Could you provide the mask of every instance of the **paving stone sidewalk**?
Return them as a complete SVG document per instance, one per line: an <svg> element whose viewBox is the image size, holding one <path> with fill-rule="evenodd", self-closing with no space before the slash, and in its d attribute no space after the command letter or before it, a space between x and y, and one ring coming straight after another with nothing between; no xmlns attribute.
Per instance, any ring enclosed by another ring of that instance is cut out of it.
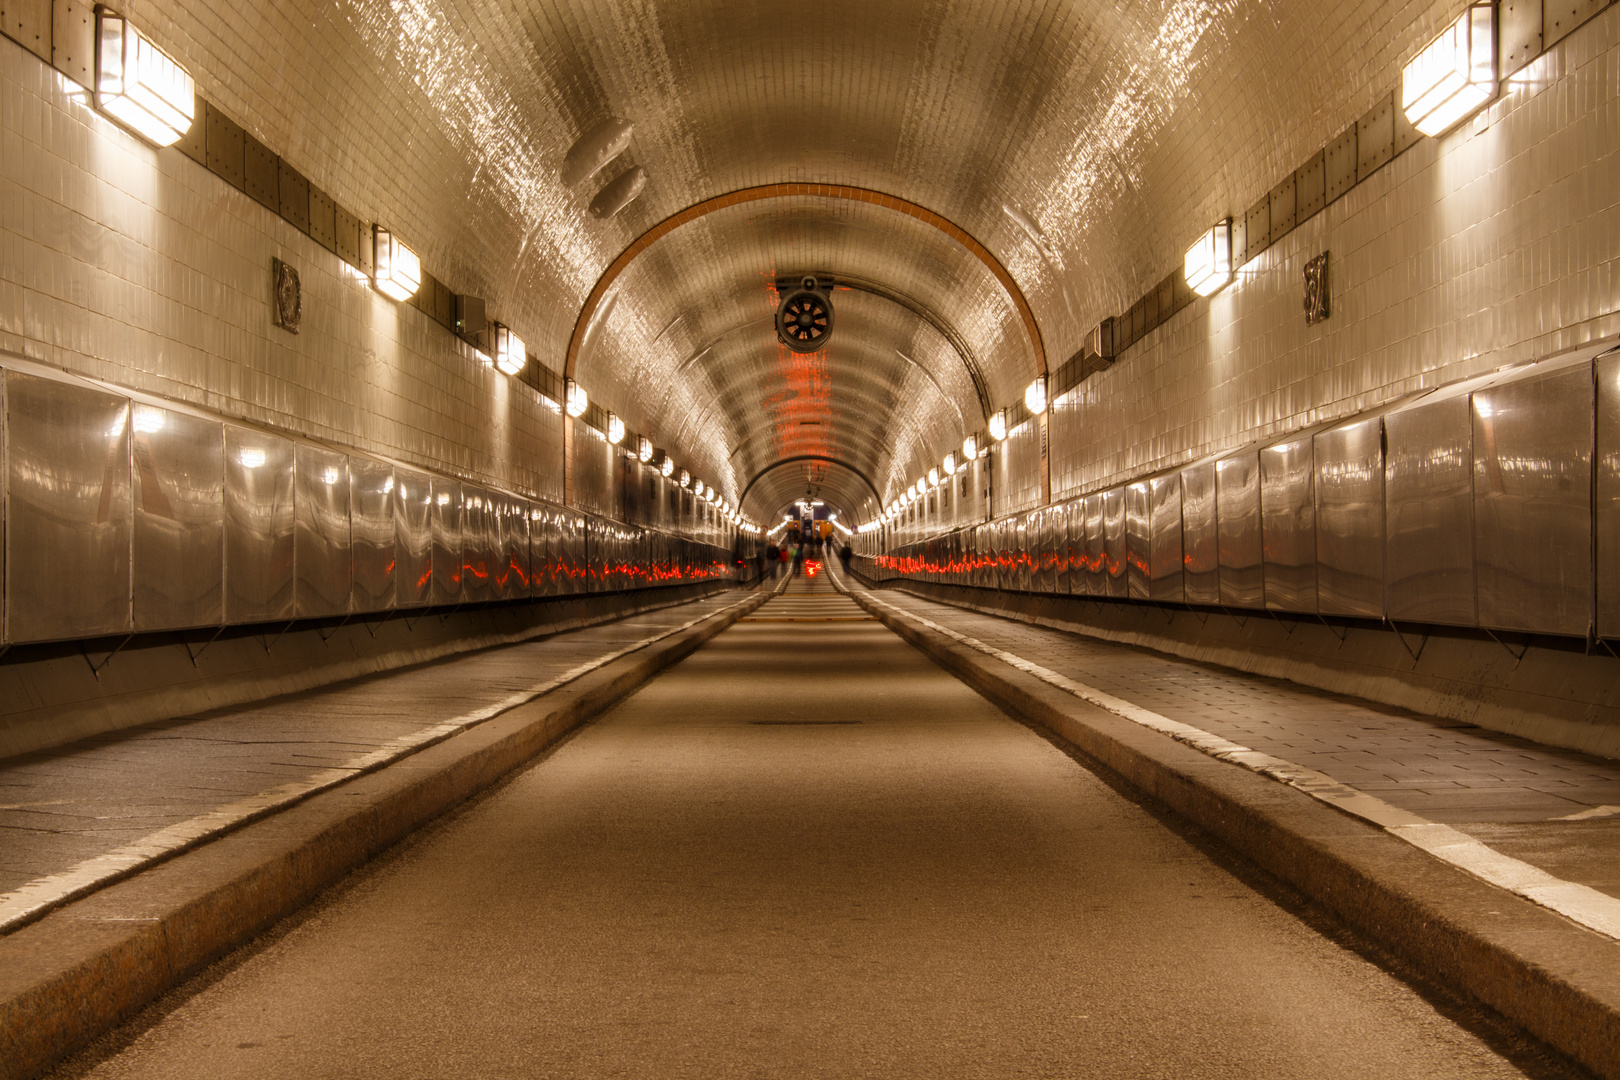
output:
<svg viewBox="0 0 1620 1080"><path fill-rule="evenodd" d="M1620 807L1620 762L1546 746L1458 721L1433 718L1276 679L1256 676L957 607L893 588L870 591L885 602L1170 718L1310 768L1433 821L1453 825L1506 853L1563 877L1620 896L1620 814L1607 814L1601 807ZM1564 820L1590 810L1600 815L1586 820Z"/></svg>
<svg viewBox="0 0 1620 1080"><path fill-rule="evenodd" d="M595 659L739 602L746 594L727 591L706 598L528 642L505 646L197 717L182 718L0 761L0 894L234 802L341 766L394 741L492 704Z"/></svg>

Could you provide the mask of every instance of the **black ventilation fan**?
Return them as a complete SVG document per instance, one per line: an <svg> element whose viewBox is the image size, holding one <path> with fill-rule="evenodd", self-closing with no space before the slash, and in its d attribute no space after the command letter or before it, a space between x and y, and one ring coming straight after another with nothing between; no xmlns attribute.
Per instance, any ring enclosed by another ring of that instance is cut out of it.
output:
<svg viewBox="0 0 1620 1080"><path fill-rule="evenodd" d="M779 340L791 350L802 353L814 352L823 347L830 336L834 319L830 298L830 288L819 283L815 277L807 276L802 279L798 287L784 293L776 317L776 327Z"/></svg>

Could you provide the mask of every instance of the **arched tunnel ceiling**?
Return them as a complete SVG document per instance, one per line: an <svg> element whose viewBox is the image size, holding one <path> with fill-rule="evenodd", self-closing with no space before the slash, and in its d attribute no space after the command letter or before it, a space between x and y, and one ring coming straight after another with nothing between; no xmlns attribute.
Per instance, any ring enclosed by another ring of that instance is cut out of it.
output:
<svg viewBox="0 0 1620 1080"><path fill-rule="evenodd" d="M890 194L944 216L992 253L1028 301L1051 365L1068 356L1099 317L1119 311L1171 265L1197 229L1253 199L1249 178L1281 171L1361 112L1404 48L1445 15L1445 5L1409 0L1390 21L1402 34L1369 33L1336 6L1289 0L826 1L810 5L641 0L343 0L334 9L311 0L289 0L288 19L326 27L367 54L359 78L387 80L421 117L416 141L444 170L378 207L379 214L441 216L432 199L456 204L460 240L423 253L457 288L485 294L548 366L561 370L578 315L606 268L654 224L727 192L789 182L847 185ZM784 393L825 384L833 428L824 441L892 495L957 437L958 416L983 411L964 372L916 312L839 292L839 315L871 340L836 339L823 369L795 378L773 354L768 328L744 326L769 314L768 278L777 270L821 269L866 276L880 290L915 298L973 349L992 408L1015 401L1032 370L1010 305L966 259L897 214L803 201L738 208L671 233L627 271L579 377L596 399L645 429L734 500L755 469L813 444L810 433L772 426L795 413ZM559 178L565 152L582 134L615 115L635 122L631 149L595 179L569 188ZM646 191L615 219L600 222L585 210L601 184L634 166L647 169ZM386 191L400 161L360 162L355 178ZM708 356L689 362L691 349L732 331ZM883 358L898 349L916 363Z"/></svg>
<svg viewBox="0 0 1620 1080"><path fill-rule="evenodd" d="M752 478L742 502L743 511L768 528L774 526L793 503L806 497L823 500L845 522L870 514L877 508L877 499L866 477L838 462L815 456L783 458Z"/></svg>
<svg viewBox="0 0 1620 1080"><path fill-rule="evenodd" d="M985 264L949 234L891 208L826 197L796 196L734 205L685 224L643 250L614 282L601 316L584 336L576 376L605 400L624 401L626 423L689 454L684 464L735 500L739 486L777 459L824 454L872 478L889 498L984 422L985 403L1013 398L1036 370L1031 348L1008 293ZM796 354L777 343L772 317L777 304L776 279L808 272L855 284L835 289L833 340L816 354Z"/></svg>

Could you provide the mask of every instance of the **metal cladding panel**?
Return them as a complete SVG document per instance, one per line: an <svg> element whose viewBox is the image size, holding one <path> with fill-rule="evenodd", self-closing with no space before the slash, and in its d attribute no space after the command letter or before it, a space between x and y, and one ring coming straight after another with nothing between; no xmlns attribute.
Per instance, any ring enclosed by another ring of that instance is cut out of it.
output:
<svg viewBox="0 0 1620 1080"><path fill-rule="evenodd" d="M1457 394L1390 412L1384 419L1387 448L1385 462L1385 589L1387 617L1397 621L1469 625L1476 623L1472 478L1472 426L1468 397Z"/></svg>
<svg viewBox="0 0 1620 1080"><path fill-rule="evenodd" d="M994 574L992 561L993 545L993 527L989 524L983 524L974 529L974 544L972 584L982 588L994 588Z"/></svg>
<svg viewBox="0 0 1620 1080"><path fill-rule="evenodd" d="M434 477L432 481L431 534L431 583L429 602L436 605L460 602L462 597L463 557L463 490L459 482Z"/></svg>
<svg viewBox="0 0 1620 1080"><path fill-rule="evenodd" d="M1085 505L1084 499L1077 499L1065 505L1066 533L1066 549L1064 583L1064 591L1072 595L1083 595L1086 590L1087 573L1086 554Z"/></svg>
<svg viewBox="0 0 1620 1080"><path fill-rule="evenodd" d="M134 516L132 564L134 630L145 631L219 625L224 620L224 452L221 422L136 403L133 408Z"/></svg>
<svg viewBox="0 0 1620 1080"><path fill-rule="evenodd" d="M1015 564L1015 582L1013 587L1021 591L1030 591L1033 586L1032 562L1037 553L1039 531L1038 514L1022 514L1008 523L1013 532L1012 547Z"/></svg>
<svg viewBox="0 0 1620 1080"><path fill-rule="evenodd" d="M291 440L259 431L225 425L225 619L232 624L291 619L294 614L295 518L294 489L294 445Z"/></svg>
<svg viewBox="0 0 1620 1080"><path fill-rule="evenodd" d="M92 637L131 630L131 542L133 515L128 399L80 386L10 371L6 375L7 399L6 638L12 642Z"/></svg>
<svg viewBox="0 0 1620 1080"><path fill-rule="evenodd" d="M1127 573L1127 551L1125 494L1123 488L1116 488L1103 493L1104 594L1110 597L1121 598L1128 596Z"/></svg>
<svg viewBox="0 0 1620 1080"><path fill-rule="evenodd" d="M433 500L432 482L428 476L399 469L394 473L393 510L395 565L393 573L395 607L415 607L429 604L431 596L433 559Z"/></svg>
<svg viewBox="0 0 1620 1080"><path fill-rule="evenodd" d="M559 533L560 541L559 564L559 595L574 595L584 591L583 578L583 521L570 513L562 513L560 520Z"/></svg>
<svg viewBox="0 0 1620 1080"><path fill-rule="evenodd" d="M489 537L489 520L488 493L481 488L470 485L462 485L461 599L463 603L475 603L488 601L494 598L492 583L492 547Z"/></svg>
<svg viewBox="0 0 1620 1080"><path fill-rule="evenodd" d="M352 581L352 568L347 455L309 444L298 444L295 453L295 489L296 573L295 610L298 618L323 617L348 613Z"/></svg>
<svg viewBox="0 0 1620 1080"><path fill-rule="evenodd" d="M1262 546L1265 602L1267 609L1296 612L1315 612L1317 607L1316 588L1316 531L1313 486L1313 438L1308 433L1267 446L1260 453Z"/></svg>
<svg viewBox="0 0 1620 1080"><path fill-rule="evenodd" d="M529 534L531 505L523 499L507 498L502 517L503 567L502 596L508 599L532 596L532 569L530 559L530 541Z"/></svg>
<svg viewBox="0 0 1620 1080"><path fill-rule="evenodd" d="M1183 553L1180 478L1178 474L1153 479L1150 483L1149 529L1150 533L1149 589L1151 600L1170 603L1184 603Z"/></svg>
<svg viewBox="0 0 1620 1080"><path fill-rule="evenodd" d="M348 465L352 574L349 611L357 613L386 610L395 606L395 572L399 562L396 554L395 493L395 475L391 465L362 457L350 457Z"/></svg>
<svg viewBox="0 0 1620 1080"><path fill-rule="evenodd" d="M1261 608L1264 603L1264 574L1261 545L1260 494L1260 472L1257 452L1250 451L1217 461L1216 466L1217 521L1220 595L1222 605L1243 608Z"/></svg>
<svg viewBox="0 0 1620 1080"><path fill-rule="evenodd" d="M1107 594L1106 577L1106 548L1104 532L1104 498L1101 492L1085 496L1082 509L1085 558L1085 569L1081 592L1085 595L1102 596Z"/></svg>
<svg viewBox="0 0 1620 1080"><path fill-rule="evenodd" d="M1601 357L1597 363L1597 462L1595 522L1597 586L1597 632L1605 638L1620 638L1620 353Z"/></svg>
<svg viewBox="0 0 1620 1080"><path fill-rule="evenodd" d="M536 505L529 510L529 548L531 595L540 597L556 595L556 588L554 569L554 516L548 506Z"/></svg>
<svg viewBox="0 0 1620 1080"><path fill-rule="evenodd" d="M1219 541L1217 507L1216 462L1208 461L1187 467L1181 471L1181 504L1184 557L1184 600L1189 604L1217 605L1221 603L1219 564Z"/></svg>
<svg viewBox="0 0 1620 1080"><path fill-rule="evenodd" d="M1486 627L1586 637L1591 632L1593 615L1592 484L1595 404L1591 362L1584 360L1547 371L1539 364L1521 377L1473 393L1475 540L1480 624Z"/></svg>
<svg viewBox="0 0 1620 1080"><path fill-rule="evenodd" d="M1321 614L1381 618L1384 613L1384 533L1385 511L1382 418L1369 418L1316 434L1314 447L1315 469L1318 610Z"/></svg>
<svg viewBox="0 0 1620 1080"><path fill-rule="evenodd" d="M1151 541L1150 521L1151 489L1148 481L1137 481L1125 487L1126 574L1127 594L1132 599L1150 599Z"/></svg>

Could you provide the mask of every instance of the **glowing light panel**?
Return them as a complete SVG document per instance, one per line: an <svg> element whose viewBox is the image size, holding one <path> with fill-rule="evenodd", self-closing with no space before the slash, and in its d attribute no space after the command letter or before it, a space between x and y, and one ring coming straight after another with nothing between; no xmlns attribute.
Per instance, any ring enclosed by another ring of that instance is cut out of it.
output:
<svg viewBox="0 0 1620 1080"><path fill-rule="evenodd" d="M195 85L189 73L121 16L101 10L97 14L96 85L96 107L145 140L158 146L173 145L190 129L195 117Z"/></svg>
<svg viewBox="0 0 1620 1080"><path fill-rule="evenodd" d="M1186 251L1184 261L1184 276L1189 286L1200 296L1210 296L1226 286L1233 278L1231 231L1231 219L1225 219L1213 227Z"/></svg>
<svg viewBox="0 0 1620 1080"><path fill-rule="evenodd" d="M1406 65L1402 75L1402 107L1408 120L1421 133L1430 137L1443 134L1491 100L1497 92L1495 5L1488 3L1471 4L1458 19Z"/></svg>
<svg viewBox="0 0 1620 1080"><path fill-rule="evenodd" d="M374 287L388 297L401 302L411 299L421 284L421 270L419 257L387 229L379 225L374 227Z"/></svg>

